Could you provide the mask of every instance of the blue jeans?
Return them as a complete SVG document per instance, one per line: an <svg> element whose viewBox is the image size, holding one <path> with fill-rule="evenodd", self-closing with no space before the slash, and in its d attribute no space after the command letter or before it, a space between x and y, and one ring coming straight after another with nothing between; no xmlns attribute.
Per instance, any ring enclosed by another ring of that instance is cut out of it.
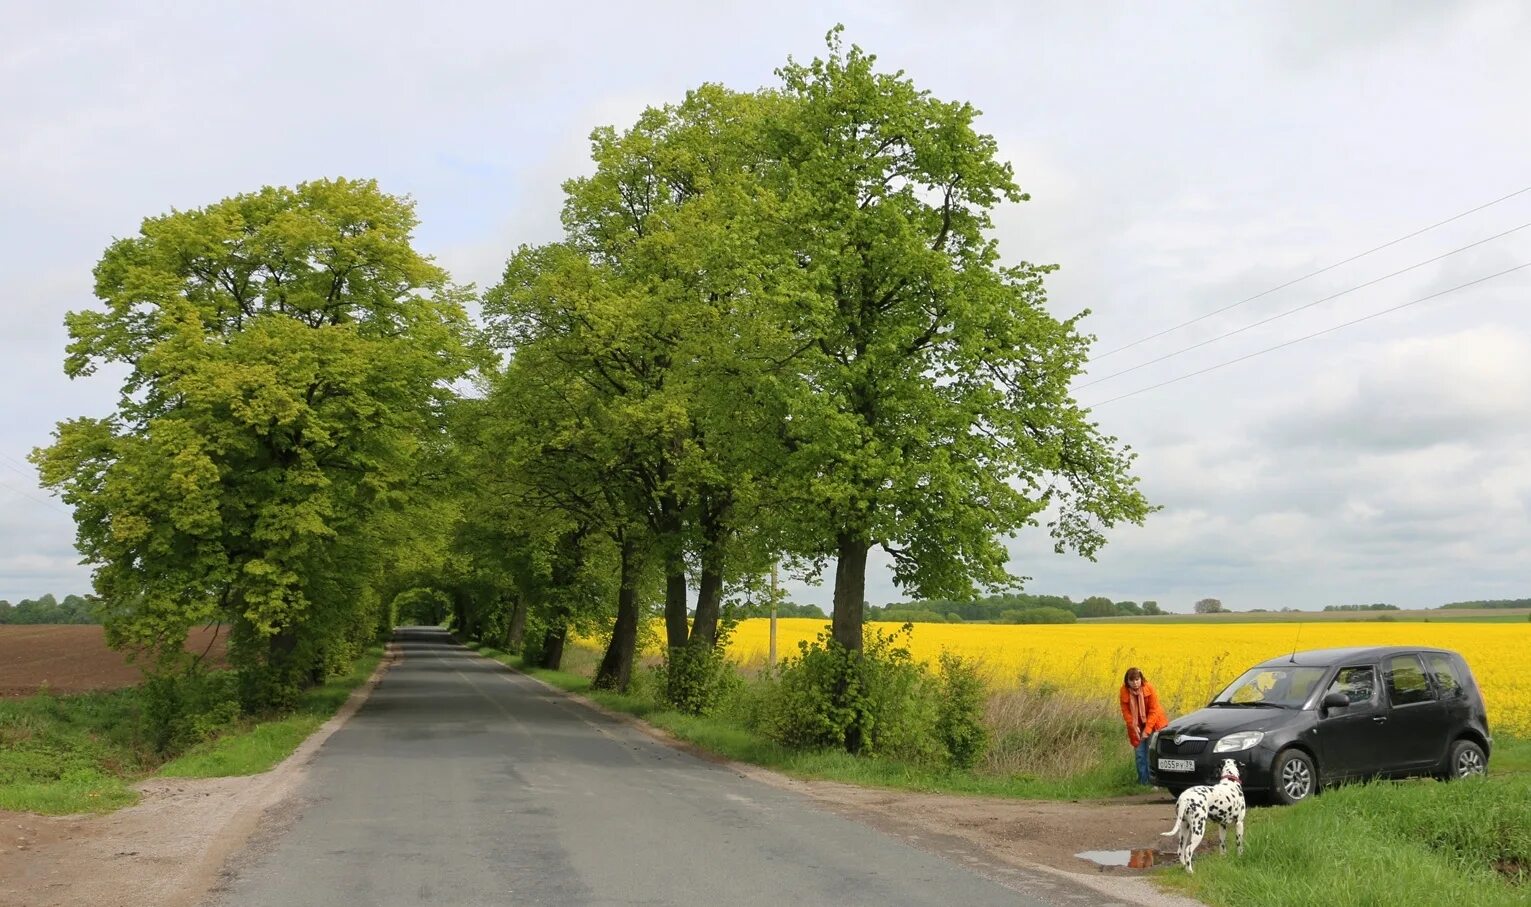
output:
<svg viewBox="0 0 1531 907"><path fill-rule="evenodd" d="M1145 785L1150 784L1148 747L1150 738L1144 737L1135 748L1136 768L1139 783Z"/></svg>

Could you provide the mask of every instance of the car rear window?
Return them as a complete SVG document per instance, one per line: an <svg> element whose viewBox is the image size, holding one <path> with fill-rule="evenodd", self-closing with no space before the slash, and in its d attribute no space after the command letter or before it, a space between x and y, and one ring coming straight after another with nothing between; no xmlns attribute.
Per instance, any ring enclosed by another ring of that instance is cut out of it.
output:
<svg viewBox="0 0 1531 907"><path fill-rule="evenodd" d="M1419 659L1416 655L1397 655L1387 659L1385 671L1386 682L1393 705L1397 706L1430 701L1436 697L1427 680Z"/></svg>
<svg viewBox="0 0 1531 907"><path fill-rule="evenodd" d="M1464 695L1463 685L1454 660L1444 653L1426 653L1424 657L1428 670L1443 698L1454 698Z"/></svg>

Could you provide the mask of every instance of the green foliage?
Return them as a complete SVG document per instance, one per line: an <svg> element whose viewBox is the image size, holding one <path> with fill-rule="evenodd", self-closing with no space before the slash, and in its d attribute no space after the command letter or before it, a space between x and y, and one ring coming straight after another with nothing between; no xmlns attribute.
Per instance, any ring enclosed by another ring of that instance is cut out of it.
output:
<svg viewBox="0 0 1531 907"><path fill-rule="evenodd" d="M729 612L719 626L716 644L693 638L685 646L666 648L662 663L655 668L655 678L667 704L685 714L704 715L714 713L722 704L739 696L744 682L726 655L727 645L739 618L737 612Z"/></svg>
<svg viewBox="0 0 1531 907"><path fill-rule="evenodd" d="M211 672L194 671L182 674L152 674L140 688L145 734L157 754L178 753L214 737L235 723L241 715L238 676L230 672Z"/></svg>
<svg viewBox="0 0 1531 907"><path fill-rule="evenodd" d="M1049 607L1041 607L1018 610L1008 610L1001 613L1001 620L1007 623L1028 624L1055 624L1074 623L1077 619L1073 612L1065 609Z"/></svg>
<svg viewBox="0 0 1531 907"><path fill-rule="evenodd" d="M1438 607L1442 610L1510 609L1531 608L1531 599L1516 599L1514 600L1497 600L1463 601L1444 604Z"/></svg>
<svg viewBox="0 0 1531 907"><path fill-rule="evenodd" d="M944 614L929 610L899 609L868 609L867 621L902 623L944 623L949 621L948 617ZM956 615L960 621L960 615Z"/></svg>
<svg viewBox="0 0 1531 907"><path fill-rule="evenodd" d="M874 629L860 652L842 647L827 633L821 633L813 644L799 642L800 655L785 660L780 667L762 716L762 732L783 745L796 748L843 747L865 755L883 755L923 764L940 764L945 756L937 730L939 715L936 686L926 670L912 658L907 645L913 628L908 624L891 635Z"/></svg>
<svg viewBox="0 0 1531 907"><path fill-rule="evenodd" d="M960 768L973 768L983 757L991 737L983 719L988 692L975 664L956 655L943 651L940 656L940 669L937 702L938 706L936 733L946 749L948 763Z"/></svg>
<svg viewBox="0 0 1531 907"><path fill-rule="evenodd" d="M0 600L0 624L90 624L99 623L100 601L94 596L67 595L61 602L51 594L45 594L37 599L23 599L13 605L9 601Z"/></svg>
<svg viewBox="0 0 1531 907"><path fill-rule="evenodd" d="M373 182L338 179L264 190L145 220L138 235L113 242L95 269L100 308L70 313L66 373L81 378L108 364L126 369L115 413L104 419L76 419L59 424L54 445L32 453L45 482L75 508L78 546L94 570L95 591L112 605L105 619L110 643L150 652L145 668L170 675L182 667L181 645L190 626L220 618L240 630L229 656L247 677L244 695L250 708L291 704L295 689L316 681L377 634L386 604L375 588L408 539L408 523L392 516L419 501L418 466L431 462L452 394L449 384L478 363L462 290L409 243L415 219L411 201L383 194Z"/></svg>

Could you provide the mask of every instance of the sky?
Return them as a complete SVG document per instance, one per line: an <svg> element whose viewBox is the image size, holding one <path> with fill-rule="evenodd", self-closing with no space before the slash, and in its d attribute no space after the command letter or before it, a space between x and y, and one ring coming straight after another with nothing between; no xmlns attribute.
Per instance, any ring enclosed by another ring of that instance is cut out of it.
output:
<svg viewBox="0 0 1531 907"><path fill-rule="evenodd" d="M1531 271L1531 258L1530 7L1518 2L1285 3L779 2L507 3L3 3L0 47L0 600L89 591L89 569L77 563L70 510L39 485L26 457L63 419L110 413L121 376L64 377L65 312L93 307L91 269L112 239L134 234L141 219L273 185L326 177L369 177L418 203L417 245L464 283L492 286L515 247L558 239L562 180L590 171L587 134L600 125L630 126L644 107L673 102L704 81L744 90L776 84L775 67L821 54L831 26L939 98L971 101L1032 200L997 210L994 231L1006 260L1059 264L1048 283L1049 308L1099 338L1075 393L1104 431L1132 447L1143 492L1160 509L1141 526L1116 527L1094 561L1054 552L1044 529L1023 531L1010 546L1026 592L1156 601L1172 612L1212 596L1234 610L1380 602L1419 608L1457 600L1531 597ZM874 556L866 597L875 605L904 599ZM794 600L828 605L831 589L788 580Z"/></svg>

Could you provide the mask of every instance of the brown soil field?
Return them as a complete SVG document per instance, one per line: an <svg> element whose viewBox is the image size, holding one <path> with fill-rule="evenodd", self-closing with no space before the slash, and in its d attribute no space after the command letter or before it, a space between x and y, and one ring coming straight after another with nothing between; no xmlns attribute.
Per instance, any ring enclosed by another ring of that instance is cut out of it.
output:
<svg viewBox="0 0 1531 907"><path fill-rule="evenodd" d="M108 648L102 627L91 625L0 625L0 697L28 696L45 689L57 693L73 693L135 686L142 678L138 666L129 662L125 654ZM196 654L206 652L209 659L221 664L225 656L226 628L209 626L193 628L186 645L187 650Z"/></svg>

